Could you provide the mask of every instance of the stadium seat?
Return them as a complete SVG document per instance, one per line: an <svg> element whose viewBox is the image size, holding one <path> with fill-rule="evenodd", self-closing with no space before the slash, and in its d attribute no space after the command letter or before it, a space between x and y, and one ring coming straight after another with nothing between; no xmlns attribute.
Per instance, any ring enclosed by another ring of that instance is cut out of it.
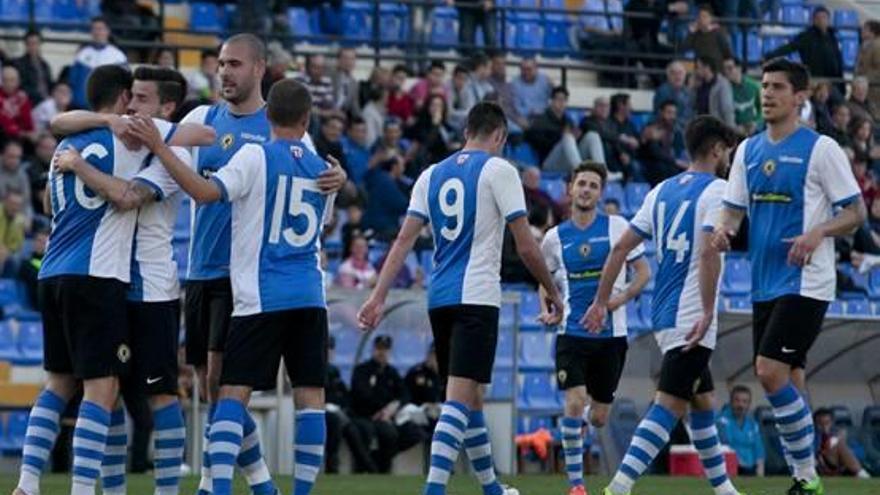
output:
<svg viewBox="0 0 880 495"><path fill-rule="evenodd" d="M876 300L880 299L880 269L874 269L869 273L867 286L868 294L871 299Z"/></svg>
<svg viewBox="0 0 880 495"><path fill-rule="evenodd" d="M6 426L6 437L9 446L16 452L20 452L24 444L25 435L27 427L28 413L24 411L14 411L9 413Z"/></svg>
<svg viewBox="0 0 880 495"><path fill-rule="evenodd" d="M526 415L520 414L517 419L517 434L525 434L531 432L530 427L530 417Z"/></svg>
<svg viewBox="0 0 880 495"><path fill-rule="evenodd" d="M287 11L287 21L291 36L298 38L299 37L306 37L316 34L313 30L310 13L307 9L299 7L290 7Z"/></svg>
<svg viewBox="0 0 880 495"><path fill-rule="evenodd" d="M495 364L497 367L510 368L513 366L514 334L512 327L500 327L496 347L496 355Z"/></svg>
<svg viewBox="0 0 880 495"><path fill-rule="evenodd" d="M561 404L556 393L556 388L553 375L545 372L540 372L536 373L522 373L522 388L520 394L520 409L529 410L556 410L561 408Z"/></svg>
<svg viewBox="0 0 880 495"><path fill-rule="evenodd" d="M487 398L491 400L509 400L513 398L514 392L514 379L512 369L508 368L500 368L496 367L493 371L492 377L492 381L488 388L487 394Z"/></svg>
<svg viewBox="0 0 880 495"><path fill-rule="evenodd" d="M630 182L625 186L624 190L626 205L622 205L624 212L630 212L633 214L638 211L644 201L645 198L650 190L650 186L648 183L634 182Z"/></svg>
<svg viewBox="0 0 880 495"><path fill-rule="evenodd" d="M846 9L836 9L833 14L833 26L838 29L859 29L860 26L858 12L854 10Z"/></svg>
<svg viewBox="0 0 880 495"><path fill-rule="evenodd" d="M520 314L520 331L537 330L542 329L542 325L538 321L538 317L541 313L539 296L535 291L521 293Z"/></svg>
<svg viewBox="0 0 880 495"><path fill-rule="evenodd" d="M605 187L603 194L603 198L605 201L612 199L618 202L622 210L626 208L625 194L623 186L618 182L608 182Z"/></svg>
<svg viewBox="0 0 880 495"><path fill-rule="evenodd" d="M754 31L749 31L746 36L746 52L749 63L755 63L760 62L762 51L762 38Z"/></svg>
<svg viewBox="0 0 880 495"><path fill-rule="evenodd" d="M195 31L203 32L220 33L223 29L219 8L216 4L207 2L194 2L190 4L190 28Z"/></svg>
<svg viewBox="0 0 880 495"><path fill-rule="evenodd" d="M869 301L866 299L853 299L846 301L845 307L845 314L848 316L871 316L871 309Z"/></svg>
<svg viewBox="0 0 880 495"><path fill-rule="evenodd" d="M515 305L508 303L503 303L500 308L499 313L499 328L510 328L514 325L515 319Z"/></svg>
<svg viewBox="0 0 880 495"><path fill-rule="evenodd" d="M354 44L365 43L371 40L372 36L372 4L365 2L344 1L342 9L342 29L345 34L343 39L346 44Z"/></svg>
<svg viewBox="0 0 880 495"><path fill-rule="evenodd" d="M22 359L27 364L38 364L42 362L43 358L43 332L42 323L37 320L32 322L20 322L19 331L17 340Z"/></svg>
<svg viewBox="0 0 880 495"><path fill-rule="evenodd" d="M345 327L341 327L332 332L335 339L335 362L342 363L355 364L357 357L356 355L361 338L360 331L354 328Z"/></svg>
<svg viewBox="0 0 880 495"><path fill-rule="evenodd" d="M566 193L566 184L563 180L557 179L550 179L542 178L540 185L541 189L550 195L551 198L558 202L562 200Z"/></svg>
<svg viewBox="0 0 880 495"><path fill-rule="evenodd" d="M21 356L15 341L15 338L11 327L7 321L0 321L0 361L18 362Z"/></svg>
<svg viewBox="0 0 880 495"><path fill-rule="evenodd" d="M542 49L543 45L543 41L542 26L538 19L525 18L523 14L519 14L519 18L514 21L515 29L515 36L514 47L518 53L525 56L534 54Z"/></svg>
<svg viewBox="0 0 880 495"><path fill-rule="evenodd" d="M741 296L748 295L751 291L751 268L749 260L744 257L735 255L728 255L725 261L724 272L722 277L721 294L728 296Z"/></svg>
<svg viewBox="0 0 880 495"><path fill-rule="evenodd" d="M435 8L433 15L431 29L431 44L441 47L452 47L458 45L458 20L457 11L452 7L444 7Z"/></svg>
<svg viewBox="0 0 880 495"><path fill-rule="evenodd" d="M526 142L524 141L511 147L510 152L508 157L512 160L516 162L521 166L540 166L538 155L534 149Z"/></svg>
<svg viewBox="0 0 880 495"><path fill-rule="evenodd" d="M782 10L782 22L785 24L790 24L795 26L786 26L786 28L793 28L797 31L797 26L805 26L810 24L810 10L800 5L794 5L790 4L788 5L783 5Z"/></svg>
<svg viewBox="0 0 880 495"><path fill-rule="evenodd" d="M27 22L29 19L29 0L5 0L0 3L0 19L9 22Z"/></svg>
<svg viewBox="0 0 880 495"><path fill-rule="evenodd" d="M840 317L844 316L845 311L844 310L844 302L840 300L833 300L829 306L827 311L827 315L833 317Z"/></svg>
<svg viewBox="0 0 880 495"><path fill-rule="evenodd" d="M547 371L554 369L554 363L552 357L554 354L554 347L552 343L553 333L541 331L534 332L519 333L519 340L520 360L519 367L524 371Z"/></svg>
<svg viewBox="0 0 880 495"><path fill-rule="evenodd" d="M566 19L558 20L551 20L548 13L543 26L544 30L543 46L545 53L549 56L563 56L572 53L573 50L569 34L571 25Z"/></svg>
<svg viewBox="0 0 880 495"><path fill-rule="evenodd" d="M392 349L393 361L398 368L404 368L404 372L418 363L423 361L429 347L428 334L424 332L418 332L406 329L402 329L394 333L394 345Z"/></svg>
<svg viewBox="0 0 880 495"><path fill-rule="evenodd" d="M859 44L858 33L851 31L841 31L839 35L839 41L845 69L848 70L852 70L854 66L859 53Z"/></svg>
<svg viewBox="0 0 880 495"><path fill-rule="evenodd" d="M0 305L4 306L11 303L18 303L22 302L20 298L20 293L18 284L16 280L12 278L0 278Z"/></svg>
<svg viewBox="0 0 880 495"><path fill-rule="evenodd" d="M380 12L379 14L380 38L383 43L388 43L392 45L397 45L405 41L406 28L408 16L407 8L403 5L389 2L382 2L379 6Z"/></svg>

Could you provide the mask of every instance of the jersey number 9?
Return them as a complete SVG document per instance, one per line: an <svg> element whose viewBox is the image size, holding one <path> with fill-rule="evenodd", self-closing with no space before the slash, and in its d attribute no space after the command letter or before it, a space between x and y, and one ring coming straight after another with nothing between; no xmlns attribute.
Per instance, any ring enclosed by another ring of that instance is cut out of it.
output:
<svg viewBox="0 0 880 495"><path fill-rule="evenodd" d="M312 241L318 232L320 219L318 213L313 205L304 201L304 191L310 191L320 194L321 192L315 180L295 177L289 178L285 175L280 175L278 179L269 236L269 242L273 244L279 243L281 236L291 247L303 247ZM285 208L290 216L304 216L306 220L306 227L303 233L298 233L291 227L281 228ZM287 200L288 181L290 185L289 203Z"/></svg>
<svg viewBox="0 0 880 495"><path fill-rule="evenodd" d="M440 230L441 235L449 241L455 241L462 231L464 216L464 184L459 178L452 178L445 181L441 186L439 192L439 206L442 213L447 219ZM455 224L453 228L448 227L448 218L454 218Z"/></svg>

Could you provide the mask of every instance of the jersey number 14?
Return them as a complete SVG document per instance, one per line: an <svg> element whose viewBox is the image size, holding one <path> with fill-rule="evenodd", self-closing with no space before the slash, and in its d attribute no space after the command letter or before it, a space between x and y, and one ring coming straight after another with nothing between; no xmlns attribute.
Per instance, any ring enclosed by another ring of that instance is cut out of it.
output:
<svg viewBox="0 0 880 495"><path fill-rule="evenodd" d="M683 201L679 206L675 214L669 227L668 234L665 230L665 223L667 206L666 202L662 201L658 203L657 221L658 219L657 232L657 242L658 240L657 253L658 261L662 262L667 250L675 253L675 263L682 263L685 259L685 255L690 249L690 243L686 232L681 232L677 233L681 227L681 223L692 201Z"/></svg>

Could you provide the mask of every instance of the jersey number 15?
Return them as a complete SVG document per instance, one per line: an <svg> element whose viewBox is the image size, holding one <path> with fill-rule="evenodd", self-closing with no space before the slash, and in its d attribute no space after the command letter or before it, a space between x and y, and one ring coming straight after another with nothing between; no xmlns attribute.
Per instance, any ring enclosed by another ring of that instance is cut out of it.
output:
<svg viewBox="0 0 880 495"><path fill-rule="evenodd" d="M296 177L289 178L285 175L280 175L278 179L269 235L269 244L279 244L281 236L291 247L303 247L313 241L319 229L320 219L318 213L313 205L304 201L304 192L309 191L322 194L315 180ZM304 216L306 220L306 227L303 233L298 233L291 227L281 228L285 208L290 216ZM289 202L288 198L288 189L290 189Z"/></svg>

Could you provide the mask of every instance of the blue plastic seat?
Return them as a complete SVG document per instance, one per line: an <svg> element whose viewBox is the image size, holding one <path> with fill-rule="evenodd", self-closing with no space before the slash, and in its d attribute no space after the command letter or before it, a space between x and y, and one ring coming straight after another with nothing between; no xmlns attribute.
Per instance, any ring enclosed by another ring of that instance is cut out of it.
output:
<svg viewBox="0 0 880 495"><path fill-rule="evenodd" d="M383 43L389 43L393 45L397 45L405 41L408 29L408 11L407 7L401 4L381 2L379 7L380 11L379 16L380 34L380 38Z"/></svg>
<svg viewBox="0 0 880 495"><path fill-rule="evenodd" d="M445 7L439 7L434 10L431 29L431 44L440 47L450 47L458 45L458 16L455 8Z"/></svg>
<svg viewBox="0 0 880 495"><path fill-rule="evenodd" d="M536 332L527 332L519 334L520 364L520 368L525 371L542 371L551 370L555 367L552 358L554 352L552 341L553 333L538 331Z"/></svg>
<svg viewBox="0 0 880 495"><path fill-rule="evenodd" d="M858 12L854 10L846 9L836 9L833 14L833 27L840 29L858 29L860 26Z"/></svg>
<svg viewBox="0 0 880 495"><path fill-rule="evenodd" d="M727 296L742 296L751 293L751 268L749 260L744 257L733 255L728 255L725 264L721 287L721 293Z"/></svg>
<svg viewBox="0 0 880 495"><path fill-rule="evenodd" d="M762 38L754 31L749 31L746 36L745 43L746 41L746 50L748 61L752 63L756 63L760 61L762 57Z"/></svg>
<svg viewBox="0 0 880 495"><path fill-rule="evenodd" d="M0 321L0 361L7 361L16 362L21 358L20 353L16 344L13 332L8 322L4 321Z"/></svg>
<svg viewBox="0 0 880 495"><path fill-rule="evenodd" d="M29 20L29 0L5 0L0 3L0 19L9 22L25 22Z"/></svg>
<svg viewBox="0 0 880 495"><path fill-rule="evenodd" d="M567 185L563 180L542 178L540 185L541 189L549 194L551 198L558 202L562 200L566 193Z"/></svg>
<svg viewBox="0 0 880 495"><path fill-rule="evenodd" d="M526 14L519 14L519 19L514 21L515 29L515 36L514 47L520 53L526 55L530 55L540 51L543 46L543 32L541 24L538 19L530 19L522 17Z"/></svg>
<svg viewBox="0 0 880 495"><path fill-rule="evenodd" d="M205 2L194 2L190 4L190 27L193 31L220 33L223 29L220 12L216 4Z"/></svg>
<svg viewBox="0 0 880 495"><path fill-rule="evenodd" d="M623 186L617 182L608 182L605 187L603 194L603 198L605 201L612 199L619 203L621 210L625 209L627 207L625 199L625 194Z"/></svg>
<svg viewBox="0 0 880 495"><path fill-rule="evenodd" d="M835 300L831 302L828 308L827 312L827 316L840 317L844 316L845 310L844 306L844 302L840 300Z"/></svg>
<svg viewBox="0 0 880 495"><path fill-rule="evenodd" d="M26 322L22 321L19 326L18 340L18 346L22 356L25 361L30 364L37 364L42 362L43 358L43 327L40 321Z"/></svg>
<svg viewBox="0 0 880 495"><path fill-rule="evenodd" d="M310 12L307 9L298 7L290 7L287 11L287 21L291 36L298 37L304 37L314 35Z"/></svg>
<svg viewBox="0 0 880 495"><path fill-rule="evenodd" d="M20 452L23 446L27 427L28 417L28 413L24 411L15 411L8 414L6 432L6 437L9 446L16 452Z"/></svg>
<svg viewBox="0 0 880 495"><path fill-rule="evenodd" d="M549 13L545 19L543 27L544 30L543 47L548 56L563 56L572 53L573 49L569 33L571 25L567 20L551 20Z"/></svg>
<svg viewBox="0 0 880 495"><path fill-rule="evenodd" d="M530 291L521 293L521 301L519 310L520 316L520 331L538 330L543 327L538 321L538 317L541 313L540 302L537 292Z"/></svg>
<svg viewBox="0 0 880 495"><path fill-rule="evenodd" d="M513 367L514 335L512 327L500 327L496 347L496 356L495 363L496 367L509 368Z"/></svg>
<svg viewBox="0 0 880 495"><path fill-rule="evenodd" d="M488 388L487 398L493 400L508 400L512 398L514 393L514 378L511 368L500 368L496 367L493 371L492 377L492 381Z"/></svg>
<svg viewBox="0 0 880 495"><path fill-rule="evenodd" d="M523 166L540 166L539 158L536 151L526 142L524 141L512 147L511 146L509 158Z"/></svg>
<svg viewBox="0 0 880 495"><path fill-rule="evenodd" d="M520 395L520 399L521 409L532 410L555 410L561 408L552 374L537 372L539 373L526 373L522 374L522 387Z"/></svg>
<svg viewBox="0 0 880 495"><path fill-rule="evenodd" d="M18 284L16 280L11 278L0 278L0 305L4 305L12 303L22 303Z"/></svg>
<svg viewBox="0 0 880 495"><path fill-rule="evenodd" d="M783 5L782 10L782 22L786 24L791 24L799 26L807 26L810 22L810 11L809 9L799 5L790 5Z"/></svg>
<svg viewBox="0 0 880 495"><path fill-rule="evenodd" d="M839 41L845 69L850 70L854 68L859 52L859 41L857 33L850 31L841 31L839 37Z"/></svg>
<svg viewBox="0 0 880 495"><path fill-rule="evenodd" d="M870 302L866 299L854 299L846 301L845 310L845 314L848 316L870 316L871 314Z"/></svg>
<svg viewBox="0 0 880 495"><path fill-rule="evenodd" d="M650 190L650 186L648 183L630 182L624 188L625 199L626 203L623 211L635 213L641 207L644 200Z"/></svg>
<svg viewBox="0 0 880 495"><path fill-rule="evenodd" d="M342 27L345 42L356 44L368 42L372 37L372 12L373 8L370 3L364 2L344 1L342 9Z"/></svg>

